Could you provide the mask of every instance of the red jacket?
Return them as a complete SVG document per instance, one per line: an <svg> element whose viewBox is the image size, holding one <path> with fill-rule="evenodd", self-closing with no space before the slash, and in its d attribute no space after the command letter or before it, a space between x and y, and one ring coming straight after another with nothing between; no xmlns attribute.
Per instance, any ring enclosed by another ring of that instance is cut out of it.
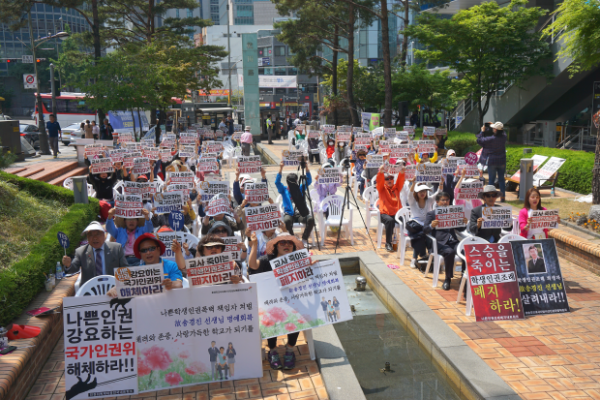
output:
<svg viewBox="0 0 600 400"><path fill-rule="evenodd" d="M402 208L402 204L400 198L400 193L404 185L405 179L405 174L403 173L399 174L395 183L391 188L385 184L385 178L383 173L380 172L377 174L376 185L379 195L379 209L381 214L386 214L394 217L398 210Z"/></svg>
<svg viewBox="0 0 600 400"><path fill-rule="evenodd" d="M335 151L335 147L333 146L327 146L326 151L326 152L328 159L332 158Z"/></svg>

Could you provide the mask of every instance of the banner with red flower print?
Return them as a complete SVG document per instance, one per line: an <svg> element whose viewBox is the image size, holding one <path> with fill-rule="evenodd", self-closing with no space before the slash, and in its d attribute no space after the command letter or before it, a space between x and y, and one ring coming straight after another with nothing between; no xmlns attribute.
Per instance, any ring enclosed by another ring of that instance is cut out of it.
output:
<svg viewBox="0 0 600 400"><path fill-rule="evenodd" d="M313 275L301 283L284 287L280 287L273 272L266 272L250 276L250 281L258 283L258 309L261 335L263 339L301 331L352 319L352 314L347 296L339 261L335 260L320 261L312 267Z"/></svg>

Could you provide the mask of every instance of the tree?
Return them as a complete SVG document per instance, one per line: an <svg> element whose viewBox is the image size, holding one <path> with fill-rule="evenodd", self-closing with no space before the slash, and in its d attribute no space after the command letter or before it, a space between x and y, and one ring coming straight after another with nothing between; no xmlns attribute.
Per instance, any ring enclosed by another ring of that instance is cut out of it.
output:
<svg viewBox="0 0 600 400"><path fill-rule="evenodd" d="M357 60L354 60L354 70L352 82L353 94L353 102L362 110L372 107L380 109L384 101L383 82L381 71L381 66L375 67L366 67L360 66ZM348 62L343 59L338 62L337 74L339 78L337 81L338 91L342 96L347 96L347 78ZM333 89L333 74L325 74L322 84ZM335 98L330 106L336 106Z"/></svg>
<svg viewBox="0 0 600 400"><path fill-rule="evenodd" d="M574 74L583 71L588 71L600 65L600 52L598 52L598 44L600 41L600 7L598 2L586 0L564 0L554 12L556 16L555 21L546 28L543 33L545 37L556 36L563 42L557 54L557 60L572 60L568 68L572 78Z"/></svg>
<svg viewBox="0 0 600 400"><path fill-rule="evenodd" d="M483 117L488 110L491 97L496 91L506 88L512 84L519 85L528 78L534 76L543 76L550 77L551 66L546 61L551 55L547 42L541 40L541 33L534 31L538 21L547 12L537 7L525 8L528 0L512 0L508 6L502 7L495 2L487 2L459 12L450 19L442 19L433 14L423 13L419 16L417 24L409 26L406 30L407 34L419 40L426 50L416 50L416 56L429 62L447 65L454 69L461 75L466 87L478 101L479 123L483 125Z"/></svg>

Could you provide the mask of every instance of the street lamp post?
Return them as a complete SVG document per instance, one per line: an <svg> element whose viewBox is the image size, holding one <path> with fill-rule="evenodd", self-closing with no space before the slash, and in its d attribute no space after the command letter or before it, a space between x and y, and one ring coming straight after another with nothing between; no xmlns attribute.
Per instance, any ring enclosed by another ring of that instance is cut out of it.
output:
<svg viewBox="0 0 600 400"><path fill-rule="evenodd" d="M227 1L227 29L228 63L228 82L229 88L228 103L228 107L231 107L231 87L232 89L231 80L231 61L230 38L230 7L229 0L225 0Z"/></svg>

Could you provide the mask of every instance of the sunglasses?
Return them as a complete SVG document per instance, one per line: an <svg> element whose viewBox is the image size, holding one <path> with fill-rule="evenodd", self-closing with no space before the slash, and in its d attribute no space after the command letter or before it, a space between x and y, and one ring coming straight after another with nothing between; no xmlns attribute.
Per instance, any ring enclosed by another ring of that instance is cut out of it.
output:
<svg viewBox="0 0 600 400"><path fill-rule="evenodd" d="M228 232L224 229L216 229L218 230L214 230L213 233L216 234L225 234Z"/></svg>
<svg viewBox="0 0 600 400"><path fill-rule="evenodd" d="M499 195L495 193L493 194L484 194L484 197L487 198L497 198L498 196Z"/></svg>
<svg viewBox="0 0 600 400"><path fill-rule="evenodd" d="M392 176L385 178L385 180L394 180L394 177Z"/></svg>
<svg viewBox="0 0 600 400"><path fill-rule="evenodd" d="M277 243L281 245L286 245L293 246L293 241L285 240L283 240L279 242Z"/></svg>
<svg viewBox="0 0 600 400"><path fill-rule="evenodd" d="M156 250L157 248L157 246L152 246L144 249L140 249L139 252L142 254L144 254L148 252L152 252Z"/></svg>

